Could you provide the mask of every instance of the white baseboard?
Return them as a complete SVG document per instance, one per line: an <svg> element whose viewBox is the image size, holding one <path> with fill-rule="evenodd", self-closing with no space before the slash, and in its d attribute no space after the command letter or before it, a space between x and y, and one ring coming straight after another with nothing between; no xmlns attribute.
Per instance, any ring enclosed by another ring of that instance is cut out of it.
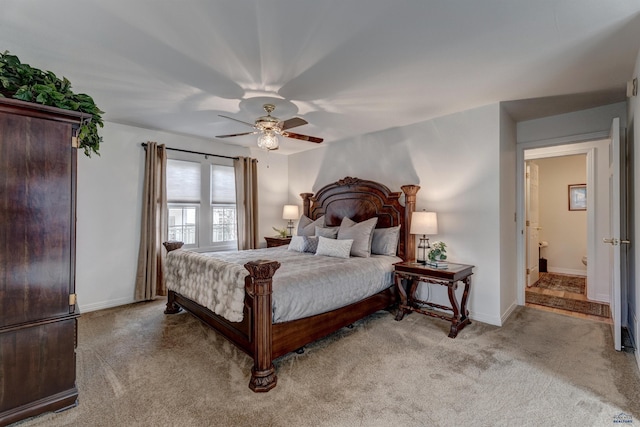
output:
<svg viewBox="0 0 640 427"><path fill-rule="evenodd" d="M595 301L609 304L610 302L610 296L607 292L606 294L598 294L593 297L592 300Z"/></svg>
<svg viewBox="0 0 640 427"><path fill-rule="evenodd" d="M506 321L515 310L518 306L517 301L513 301L509 308L502 314L501 318L501 322L500 326L504 325Z"/></svg>
<svg viewBox="0 0 640 427"><path fill-rule="evenodd" d="M118 298L120 299L110 300L104 301L86 304L79 304L80 312L83 313L95 311L108 308L111 308L132 303L135 302L133 298Z"/></svg>
<svg viewBox="0 0 640 427"><path fill-rule="evenodd" d="M553 273L572 275L581 276L587 277L587 271L585 270L569 269L564 268L550 267L549 269L548 267L548 272Z"/></svg>
<svg viewBox="0 0 640 427"><path fill-rule="evenodd" d="M480 313L474 312L470 310L469 318L473 321L476 321L489 324L496 326L502 326L501 319L498 317Z"/></svg>

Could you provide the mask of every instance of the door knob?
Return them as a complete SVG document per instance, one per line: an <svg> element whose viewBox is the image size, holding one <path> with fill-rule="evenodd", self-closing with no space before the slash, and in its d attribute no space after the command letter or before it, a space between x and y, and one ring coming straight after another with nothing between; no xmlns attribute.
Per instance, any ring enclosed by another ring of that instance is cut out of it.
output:
<svg viewBox="0 0 640 427"><path fill-rule="evenodd" d="M630 243L630 240L620 240L620 241L621 244L625 244L630 245L631 241Z"/></svg>
<svg viewBox="0 0 640 427"><path fill-rule="evenodd" d="M614 238L604 238L602 239L603 243L607 243L612 245L614 246L618 245L619 242L618 239Z"/></svg>

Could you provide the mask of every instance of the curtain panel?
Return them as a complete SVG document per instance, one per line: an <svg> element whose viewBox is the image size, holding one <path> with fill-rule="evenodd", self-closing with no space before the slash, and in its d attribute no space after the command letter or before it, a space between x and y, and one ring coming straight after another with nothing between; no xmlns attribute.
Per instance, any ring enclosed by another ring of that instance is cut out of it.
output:
<svg viewBox="0 0 640 427"><path fill-rule="evenodd" d="M246 157L240 157L234 161L236 183L237 225L238 249L242 250L258 248L258 195L257 172L257 160Z"/></svg>
<svg viewBox="0 0 640 427"><path fill-rule="evenodd" d="M134 301L152 300L159 295L166 295L166 289L163 276L163 270L164 252L161 245L167 238L167 212L166 189L166 148L164 144L159 145L155 142L148 142L146 147L141 230Z"/></svg>

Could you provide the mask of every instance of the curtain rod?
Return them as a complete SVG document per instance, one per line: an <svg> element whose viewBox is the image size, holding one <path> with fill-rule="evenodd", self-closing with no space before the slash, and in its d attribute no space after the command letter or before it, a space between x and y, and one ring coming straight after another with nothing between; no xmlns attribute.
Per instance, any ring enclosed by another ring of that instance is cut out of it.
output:
<svg viewBox="0 0 640 427"><path fill-rule="evenodd" d="M173 148L165 147L166 151L167 150L182 152L193 154L223 158L235 160L239 160L239 157L235 157L220 155L207 153L199 152L188 150ZM142 143L141 145L146 148L147 147L147 143Z"/></svg>

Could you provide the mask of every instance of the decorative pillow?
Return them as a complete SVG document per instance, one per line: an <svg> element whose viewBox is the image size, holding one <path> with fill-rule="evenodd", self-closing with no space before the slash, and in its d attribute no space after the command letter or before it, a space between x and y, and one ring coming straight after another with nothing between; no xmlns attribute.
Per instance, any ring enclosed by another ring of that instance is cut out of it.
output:
<svg viewBox="0 0 640 427"><path fill-rule="evenodd" d="M396 227L382 228L378 228L374 229L373 233L371 249L371 254L396 256L400 231L400 226L394 226Z"/></svg>
<svg viewBox="0 0 640 427"><path fill-rule="evenodd" d="M307 245L305 240L306 236L292 236L291 240L288 246L288 250L293 251L300 252L304 252Z"/></svg>
<svg viewBox="0 0 640 427"><path fill-rule="evenodd" d="M353 243L353 239L347 239L339 240L327 238L318 235L318 247L315 255L322 255L341 258L349 258L351 249Z"/></svg>
<svg viewBox="0 0 640 427"><path fill-rule="evenodd" d="M319 217L314 221L309 218L305 215L301 215L298 225L297 234L299 236L313 236L315 232L315 227L317 226L321 227L324 226L324 216Z"/></svg>
<svg viewBox="0 0 640 427"><path fill-rule="evenodd" d="M337 238L338 231L339 227L320 227L316 226L315 229L315 235L333 239Z"/></svg>
<svg viewBox="0 0 640 427"><path fill-rule="evenodd" d="M351 255L359 257L369 257L371 253L371 246L373 234L373 231L377 223L378 218L376 217L357 223L346 217L344 217L340 225L337 238L340 240L347 239L353 239L353 244L351 247Z"/></svg>
<svg viewBox="0 0 640 427"><path fill-rule="evenodd" d="M318 237L313 236L309 237L307 236L303 236L304 239L305 237L305 241L306 245L304 251L310 253L316 253L318 246Z"/></svg>

